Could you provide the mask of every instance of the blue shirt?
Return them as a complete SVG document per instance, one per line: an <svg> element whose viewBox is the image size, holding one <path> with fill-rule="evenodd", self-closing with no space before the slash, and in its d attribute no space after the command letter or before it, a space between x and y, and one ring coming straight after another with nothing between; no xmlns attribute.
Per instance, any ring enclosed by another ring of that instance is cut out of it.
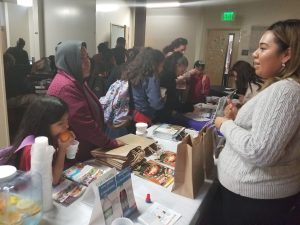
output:
<svg viewBox="0 0 300 225"><path fill-rule="evenodd" d="M136 110L151 118L153 118L156 111L163 108L164 106L164 102L161 96L160 91L160 84L159 79L157 79L154 75L146 78L142 81L136 86L132 85L132 94L135 110Z"/></svg>

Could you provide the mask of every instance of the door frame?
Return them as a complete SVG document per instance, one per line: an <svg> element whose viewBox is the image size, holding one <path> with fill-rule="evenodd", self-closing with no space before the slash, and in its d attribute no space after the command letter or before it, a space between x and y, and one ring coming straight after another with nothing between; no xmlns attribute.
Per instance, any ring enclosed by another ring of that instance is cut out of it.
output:
<svg viewBox="0 0 300 225"><path fill-rule="evenodd" d="M241 28L220 28L216 27L218 28L207 28L206 30L205 47L206 45L204 56L205 61L207 64L208 58L208 49L207 49L209 38L208 36L210 31L221 31L231 33L235 33L233 45L233 48L231 56L231 64L238 59L238 54L240 46L240 44L237 45L237 48L234 48L235 44L234 46L235 41L240 39L241 37ZM221 81L219 84L214 84L217 85L222 85L223 78L225 69L225 60L226 58L224 58L223 68L222 69L222 73L223 73ZM237 36L236 32L240 34ZM227 51L227 47L226 45L226 49ZM226 55L224 56L226 57ZM229 78L228 80L230 80ZM209 74L209 71L208 72Z"/></svg>

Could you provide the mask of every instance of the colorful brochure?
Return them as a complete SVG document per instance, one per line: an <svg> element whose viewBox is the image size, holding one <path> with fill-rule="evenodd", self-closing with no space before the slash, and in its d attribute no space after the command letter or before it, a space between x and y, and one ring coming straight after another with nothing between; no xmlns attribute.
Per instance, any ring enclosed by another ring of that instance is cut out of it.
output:
<svg viewBox="0 0 300 225"><path fill-rule="evenodd" d="M158 163L157 162L153 160L149 160L149 161L144 162L135 169L134 172L136 175L141 177L145 179L160 185L164 187L167 187L174 182L174 169L172 169L168 167Z"/></svg>
<svg viewBox="0 0 300 225"><path fill-rule="evenodd" d="M81 164L83 163L79 163L75 165L64 171L63 175L67 178L76 182L84 185L87 186L95 180L102 175L103 175L103 171L100 169L89 165Z"/></svg>
<svg viewBox="0 0 300 225"><path fill-rule="evenodd" d="M64 179L60 184L55 187L54 187L52 196L55 201L65 206L67 206L69 205L79 198L84 192L86 188L84 185L79 184L67 179Z"/></svg>

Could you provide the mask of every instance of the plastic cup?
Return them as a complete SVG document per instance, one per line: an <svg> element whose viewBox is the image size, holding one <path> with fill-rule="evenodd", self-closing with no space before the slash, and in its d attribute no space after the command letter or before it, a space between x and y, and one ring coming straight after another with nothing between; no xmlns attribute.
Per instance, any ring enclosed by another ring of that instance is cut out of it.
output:
<svg viewBox="0 0 300 225"><path fill-rule="evenodd" d="M148 127L147 123L139 122L134 126L136 126L136 130L141 133L146 133L147 131L147 127Z"/></svg>
<svg viewBox="0 0 300 225"><path fill-rule="evenodd" d="M78 150L79 142L76 140L74 140L71 145L67 148L66 157L69 159L74 159L76 155Z"/></svg>
<svg viewBox="0 0 300 225"><path fill-rule="evenodd" d="M123 217L121 218L116 218L116 219L112 221L111 225L134 225L134 224L130 219Z"/></svg>

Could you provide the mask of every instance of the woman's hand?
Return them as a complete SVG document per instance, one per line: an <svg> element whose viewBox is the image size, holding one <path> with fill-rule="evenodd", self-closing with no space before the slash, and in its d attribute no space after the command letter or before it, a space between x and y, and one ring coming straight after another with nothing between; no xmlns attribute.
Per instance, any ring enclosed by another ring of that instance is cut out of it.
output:
<svg viewBox="0 0 300 225"><path fill-rule="evenodd" d="M188 72L190 76L194 76L199 74L199 71L195 68L192 69L188 71Z"/></svg>
<svg viewBox="0 0 300 225"><path fill-rule="evenodd" d="M238 110L235 104L229 99L228 99L227 103L229 104L225 107L224 112L224 116L225 118L234 120L237 114Z"/></svg>
<svg viewBox="0 0 300 225"><path fill-rule="evenodd" d="M215 122L215 126L217 129L221 129L220 128L223 122L227 121L230 119L223 117L216 117Z"/></svg>
<svg viewBox="0 0 300 225"><path fill-rule="evenodd" d="M126 145L125 144L124 142L120 140L116 140L119 147L122 146Z"/></svg>
<svg viewBox="0 0 300 225"><path fill-rule="evenodd" d="M66 156L67 148L71 145L75 138L75 134L71 131L70 132L70 137L67 141L63 142L62 142L59 137L57 140L58 142L58 149L57 156L54 162L54 164L52 170L53 182L52 180L53 185L55 185L59 183L64 167L65 157Z"/></svg>

